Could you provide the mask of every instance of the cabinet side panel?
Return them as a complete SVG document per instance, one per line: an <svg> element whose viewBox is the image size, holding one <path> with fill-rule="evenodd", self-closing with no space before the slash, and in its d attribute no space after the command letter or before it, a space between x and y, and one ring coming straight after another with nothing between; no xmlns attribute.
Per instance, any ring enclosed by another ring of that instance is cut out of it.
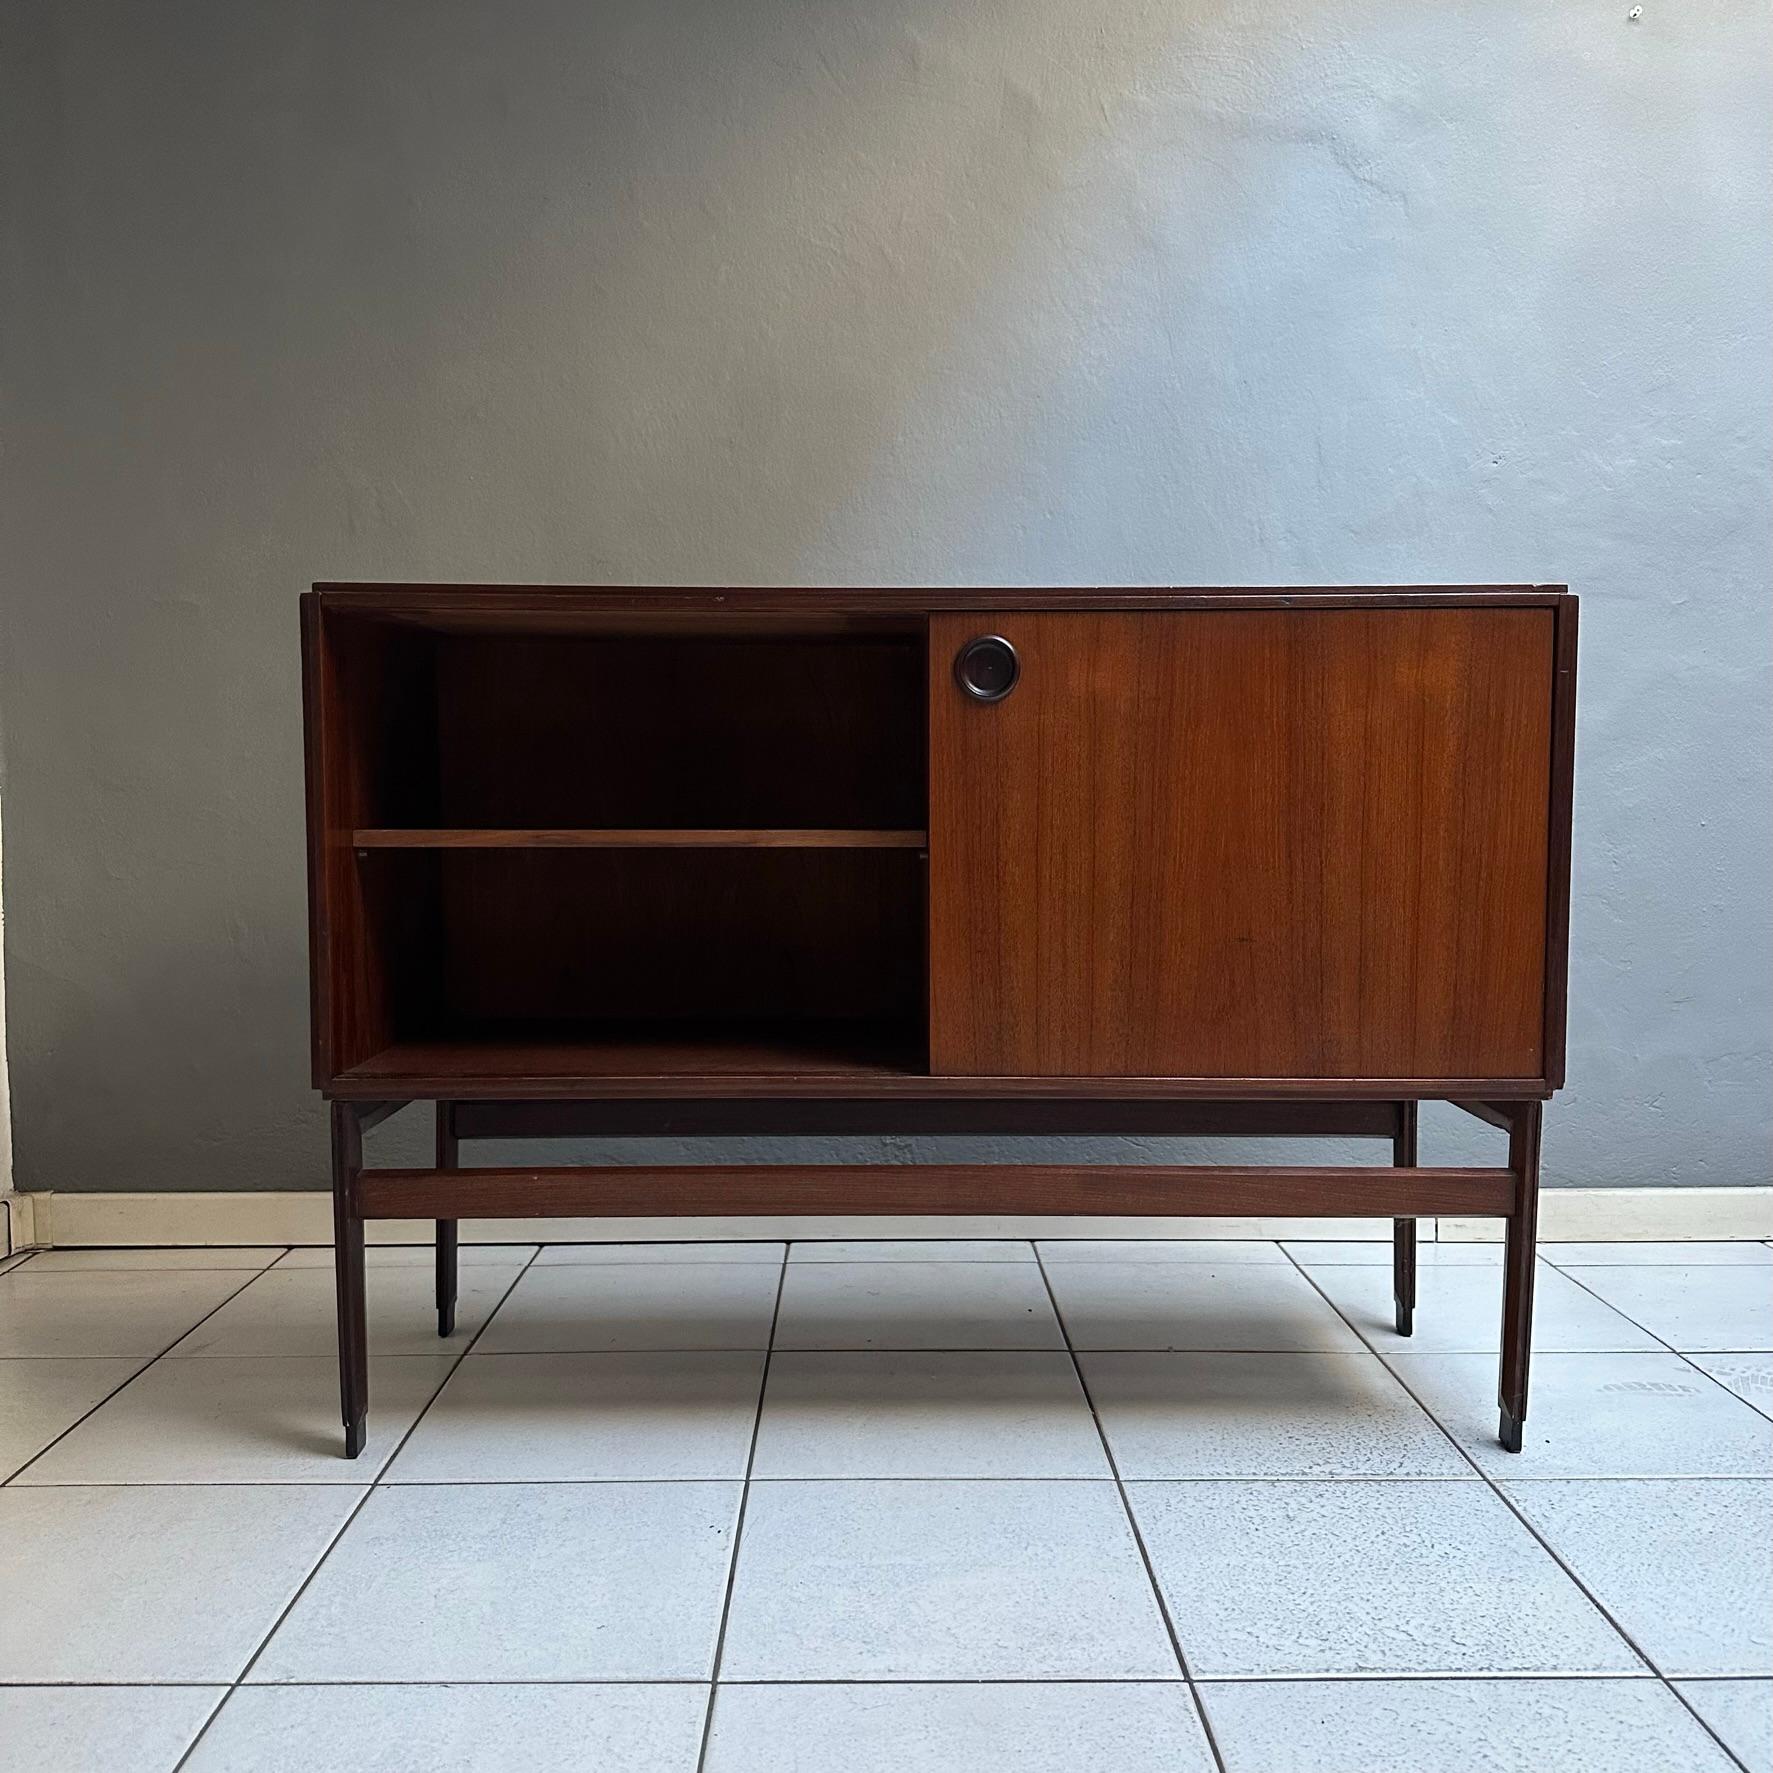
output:
<svg viewBox="0 0 1773 1773"><path fill-rule="evenodd" d="M1550 832L1546 1000L1544 1067L1548 1086L1557 1090L1565 1082L1569 928L1573 835L1573 804L1579 599L1567 593L1560 598L1556 613L1556 644L1550 784Z"/></svg>
<svg viewBox="0 0 1773 1773"><path fill-rule="evenodd" d="M931 1065L938 1073L1296 1078L1538 1076L1543 1061L1553 616L1551 609L1469 608L936 617L931 626ZM1022 681L1002 704L972 703L947 675L956 650L988 625L1022 654Z"/></svg>
<svg viewBox="0 0 1773 1773"><path fill-rule="evenodd" d="M306 694L312 991L315 1079L318 1088L390 1044L402 1022L424 1012L435 989L425 959L435 948L436 909L435 858L420 855L359 861L352 840L356 828L408 817L435 818L434 703L431 687L430 637L376 622L332 616L317 598L304 606L304 670Z"/></svg>
<svg viewBox="0 0 1773 1773"><path fill-rule="evenodd" d="M318 593L308 591L300 599L306 866L307 877L311 1071L314 1087L323 1088L335 1070L331 1032L332 994L330 980L331 920L326 879L323 677L320 634L321 613Z"/></svg>

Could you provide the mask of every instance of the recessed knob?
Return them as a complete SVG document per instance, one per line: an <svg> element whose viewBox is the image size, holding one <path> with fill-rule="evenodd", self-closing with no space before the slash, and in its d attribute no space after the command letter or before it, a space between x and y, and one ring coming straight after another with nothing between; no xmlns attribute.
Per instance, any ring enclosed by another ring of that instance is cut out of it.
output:
<svg viewBox="0 0 1773 1773"><path fill-rule="evenodd" d="M1011 643L1000 636L989 635L974 638L962 648L955 661L955 677L964 691L979 701L996 702L1006 697L1016 685L1020 670L1019 659Z"/></svg>

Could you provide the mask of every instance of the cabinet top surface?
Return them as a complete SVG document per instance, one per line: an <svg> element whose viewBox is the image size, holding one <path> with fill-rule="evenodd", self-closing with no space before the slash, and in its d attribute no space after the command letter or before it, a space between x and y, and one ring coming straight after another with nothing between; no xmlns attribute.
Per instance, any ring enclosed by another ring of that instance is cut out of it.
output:
<svg viewBox="0 0 1773 1773"><path fill-rule="evenodd" d="M1569 596L1563 585L1368 585L1169 587L1158 586L802 587L636 586L317 582L312 589L324 606L340 611L409 618L512 620L526 616L583 612L589 614L772 616L915 616L938 611L1141 609L1201 607L1369 607L1485 603L1517 606L1551 604Z"/></svg>

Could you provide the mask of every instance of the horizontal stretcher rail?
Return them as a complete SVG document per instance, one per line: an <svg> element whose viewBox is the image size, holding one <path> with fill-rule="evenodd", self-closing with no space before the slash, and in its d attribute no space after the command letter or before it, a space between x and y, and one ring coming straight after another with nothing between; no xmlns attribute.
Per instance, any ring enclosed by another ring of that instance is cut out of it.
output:
<svg viewBox="0 0 1773 1773"><path fill-rule="evenodd" d="M356 1208L366 1218L451 1218L467 1216L621 1216L825 1213L991 1214L1000 1213L1347 1216L1508 1215L1517 1186L1511 1170L1498 1168L1099 1166L855 1164L851 1165L586 1166L538 1168L366 1169L356 1178Z"/></svg>
<svg viewBox="0 0 1773 1773"><path fill-rule="evenodd" d="M1150 1135L1176 1137L1390 1137L1398 1130L1401 1104L1385 1100L1332 1102L1301 1100L1209 1101L939 1099L924 1101L818 1099L789 1101L756 1098L706 1101L457 1101L450 1108L456 1134L465 1139L634 1135L697 1136L774 1135Z"/></svg>

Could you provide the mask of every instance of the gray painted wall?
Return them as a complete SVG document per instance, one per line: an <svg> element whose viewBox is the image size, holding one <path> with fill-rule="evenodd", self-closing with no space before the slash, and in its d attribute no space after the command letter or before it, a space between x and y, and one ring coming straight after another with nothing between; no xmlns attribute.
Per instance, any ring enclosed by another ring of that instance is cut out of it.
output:
<svg viewBox="0 0 1773 1773"><path fill-rule="evenodd" d="M308 1092L295 593L314 577L744 582L1273 582L1568 579L1585 604L1569 1091L1551 1117L1549 1174L1564 1183L1749 1183L1766 1177L1769 1036L1768 571L1773 32L1759 0L1590 0L554 0L531 4L134 4L41 0L4 11L4 794L10 1038L20 1186L68 1189L306 1187L323 1180L322 1111ZM1434 1156L1484 1139L1436 1120Z"/></svg>

